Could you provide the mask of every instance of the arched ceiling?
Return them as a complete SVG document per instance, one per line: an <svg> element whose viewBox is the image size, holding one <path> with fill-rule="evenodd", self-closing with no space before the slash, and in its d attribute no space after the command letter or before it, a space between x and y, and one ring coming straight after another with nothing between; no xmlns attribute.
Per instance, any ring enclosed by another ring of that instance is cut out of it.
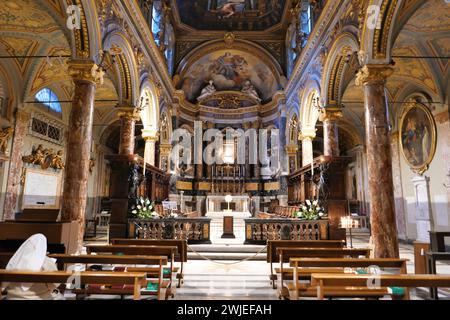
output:
<svg viewBox="0 0 450 320"><path fill-rule="evenodd" d="M403 27L394 43L392 55L395 63L394 72L387 80L386 87L389 93L389 101L398 102L405 98L405 90L412 87L416 92L422 91L427 93L431 96L445 98L449 80L449 69L450 63L449 59L430 59L417 57L434 57L439 56L446 57L450 56L450 6L441 0L430 0L425 2L410 18ZM364 97L362 88L355 85L354 79L344 90L342 101L345 107L344 112L345 116L349 121L353 121L354 125L363 135L364 121ZM414 58L405 58L400 56L416 57Z"/></svg>
<svg viewBox="0 0 450 320"><path fill-rule="evenodd" d="M32 55L52 50L55 48L65 49L70 47L65 34L62 29L53 16L48 13L46 8L39 1L27 0L4 0L1 5L8 10L0 15L0 28L1 32L0 43L1 49L5 50L7 54L18 56ZM13 59L23 76L31 63L30 59L24 58ZM56 2L50 2L53 8L59 7ZM54 12L59 13L57 9L52 11Z"/></svg>

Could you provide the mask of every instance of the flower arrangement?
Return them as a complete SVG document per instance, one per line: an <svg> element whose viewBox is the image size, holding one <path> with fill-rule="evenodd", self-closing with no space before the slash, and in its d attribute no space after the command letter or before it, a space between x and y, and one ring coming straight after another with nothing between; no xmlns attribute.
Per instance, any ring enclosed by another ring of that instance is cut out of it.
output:
<svg viewBox="0 0 450 320"><path fill-rule="evenodd" d="M325 217L325 215L324 208L320 207L319 204L318 200L310 201L311 200L306 200L306 205L301 206L301 211L297 212L296 217L305 220L319 220Z"/></svg>
<svg viewBox="0 0 450 320"><path fill-rule="evenodd" d="M159 214L154 210L155 206L154 203L147 198L139 197L141 198L136 199L136 204L132 206L132 210L131 213L132 213L134 217L141 219L146 219L159 218Z"/></svg>

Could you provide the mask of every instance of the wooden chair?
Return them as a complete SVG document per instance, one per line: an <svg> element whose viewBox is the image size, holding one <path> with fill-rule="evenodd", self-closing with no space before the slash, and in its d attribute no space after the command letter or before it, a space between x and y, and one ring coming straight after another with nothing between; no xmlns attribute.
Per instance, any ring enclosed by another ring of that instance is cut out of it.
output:
<svg viewBox="0 0 450 320"><path fill-rule="evenodd" d="M107 284L100 294L111 295L111 294L115 295L114 291L107 288L108 286L121 285L119 286L130 285L133 287L132 294L134 300L141 300L141 288L147 286L146 273L122 272L92 272L88 271L79 273L79 285L85 285L100 284L104 285ZM62 271L52 272L28 272L4 270L0 270L0 283L8 282L9 283L57 283L66 284L74 275L74 273Z"/></svg>
<svg viewBox="0 0 450 320"><path fill-rule="evenodd" d="M176 246L178 249L178 254L175 255L175 262L180 262L180 269L174 267L174 271L177 275L178 283L177 287L180 288L183 282L184 276L184 265L188 260L188 245L186 240L156 240L134 239L112 239L111 242L112 245L132 245L155 246Z"/></svg>
<svg viewBox="0 0 450 320"><path fill-rule="evenodd" d="M273 267L273 264L279 262L279 256L275 250L279 247L318 248L343 248L345 245L345 241L325 240L301 240L299 241L295 240L269 240L267 243L267 263L270 263L270 267L271 271L270 280L272 283L274 289L276 289L276 285L277 277L276 273Z"/></svg>
<svg viewBox="0 0 450 320"><path fill-rule="evenodd" d="M168 258L165 256L126 256L104 255L72 255L56 254L48 256L57 260L58 268L63 271L67 265L80 264L85 264L85 269L89 271L89 266L96 265L109 265L114 266L123 265L127 266L124 272L145 272L147 275L147 283L153 283L157 284L157 291L146 291L142 293L145 295L151 295L156 296L158 300L167 299L171 293L168 287L169 287L170 281L164 281L164 268L168 263ZM99 289L93 288L89 288L89 290L81 290L76 293L89 294L99 294ZM116 293L122 296L131 294L129 288L115 289ZM138 265L143 265L146 267L135 267ZM158 267L148 267L156 265ZM112 270L116 272L117 268Z"/></svg>
<svg viewBox="0 0 450 320"><path fill-rule="evenodd" d="M324 258L290 258L290 265L293 270L293 281L287 285L289 293L289 297L293 299L298 299L298 297L313 297L317 295L316 287L311 286L311 275L320 273L335 274L344 274L346 268L366 268L375 266L381 269L397 269L398 274L407 274L407 259L372 259L362 258L358 259ZM342 290L342 288L332 288L328 289L330 296L356 296L361 295L361 297L375 297L379 298L386 295L386 290L378 291L367 291L367 288L354 288L348 292ZM302 279L310 282L306 285L299 283Z"/></svg>
<svg viewBox="0 0 450 320"><path fill-rule="evenodd" d="M352 287L367 287L367 283L373 279L375 275L360 275L338 274L312 274L311 276L312 286L317 286L317 299L322 300L326 297L333 297L331 293L327 292L327 288L332 287L339 288L342 290L346 290ZM383 288L392 287L431 287L435 288L444 287L450 287L450 276L436 275L421 275L411 274L389 275L384 274L382 275L377 275L377 279L379 282L381 289L366 289L369 290L383 290ZM409 300L409 294L405 294L403 297L404 300Z"/></svg>

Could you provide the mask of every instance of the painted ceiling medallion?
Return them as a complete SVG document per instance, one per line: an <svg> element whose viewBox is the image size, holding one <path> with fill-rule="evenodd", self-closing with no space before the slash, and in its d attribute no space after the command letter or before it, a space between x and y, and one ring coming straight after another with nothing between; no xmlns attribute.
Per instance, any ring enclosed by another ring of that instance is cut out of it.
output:
<svg viewBox="0 0 450 320"><path fill-rule="evenodd" d="M227 30L250 31L263 31L281 23L285 9L286 4L286 0L279 0L275 1L271 0L177 0L178 14L181 18L181 22L189 26L198 30Z"/></svg>

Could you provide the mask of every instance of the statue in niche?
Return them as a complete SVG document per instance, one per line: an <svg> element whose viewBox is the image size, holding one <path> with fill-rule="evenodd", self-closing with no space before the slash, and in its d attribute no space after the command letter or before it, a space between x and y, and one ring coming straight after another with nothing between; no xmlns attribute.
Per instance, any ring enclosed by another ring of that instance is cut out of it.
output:
<svg viewBox="0 0 450 320"><path fill-rule="evenodd" d="M10 138L13 134L14 133L14 129L11 127L1 130L0 131L0 150L2 153L6 153L6 149Z"/></svg>
<svg viewBox="0 0 450 320"><path fill-rule="evenodd" d="M246 80L241 91L241 92L250 96L259 102L260 104L261 100L255 88L249 80Z"/></svg>
<svg viewBox="0 0 450 320"><path fill-rule="evenodd" d="M214 81L212 80L210 80L208 85L201 91L201 95L198 97L198 101L200 101L212 95L217 92L217 91L214 85Z"/></svg>
<svg viewBox="0 0 450 320"><path fill-rule="evenodd" d="M139 173L139 167L137 164L133 164L131 168L131 171L128 179L129 185L129 193L128 195L129 199L134 199L136 198L138 193L138 189L140 185L141 179Z"/></svg>

